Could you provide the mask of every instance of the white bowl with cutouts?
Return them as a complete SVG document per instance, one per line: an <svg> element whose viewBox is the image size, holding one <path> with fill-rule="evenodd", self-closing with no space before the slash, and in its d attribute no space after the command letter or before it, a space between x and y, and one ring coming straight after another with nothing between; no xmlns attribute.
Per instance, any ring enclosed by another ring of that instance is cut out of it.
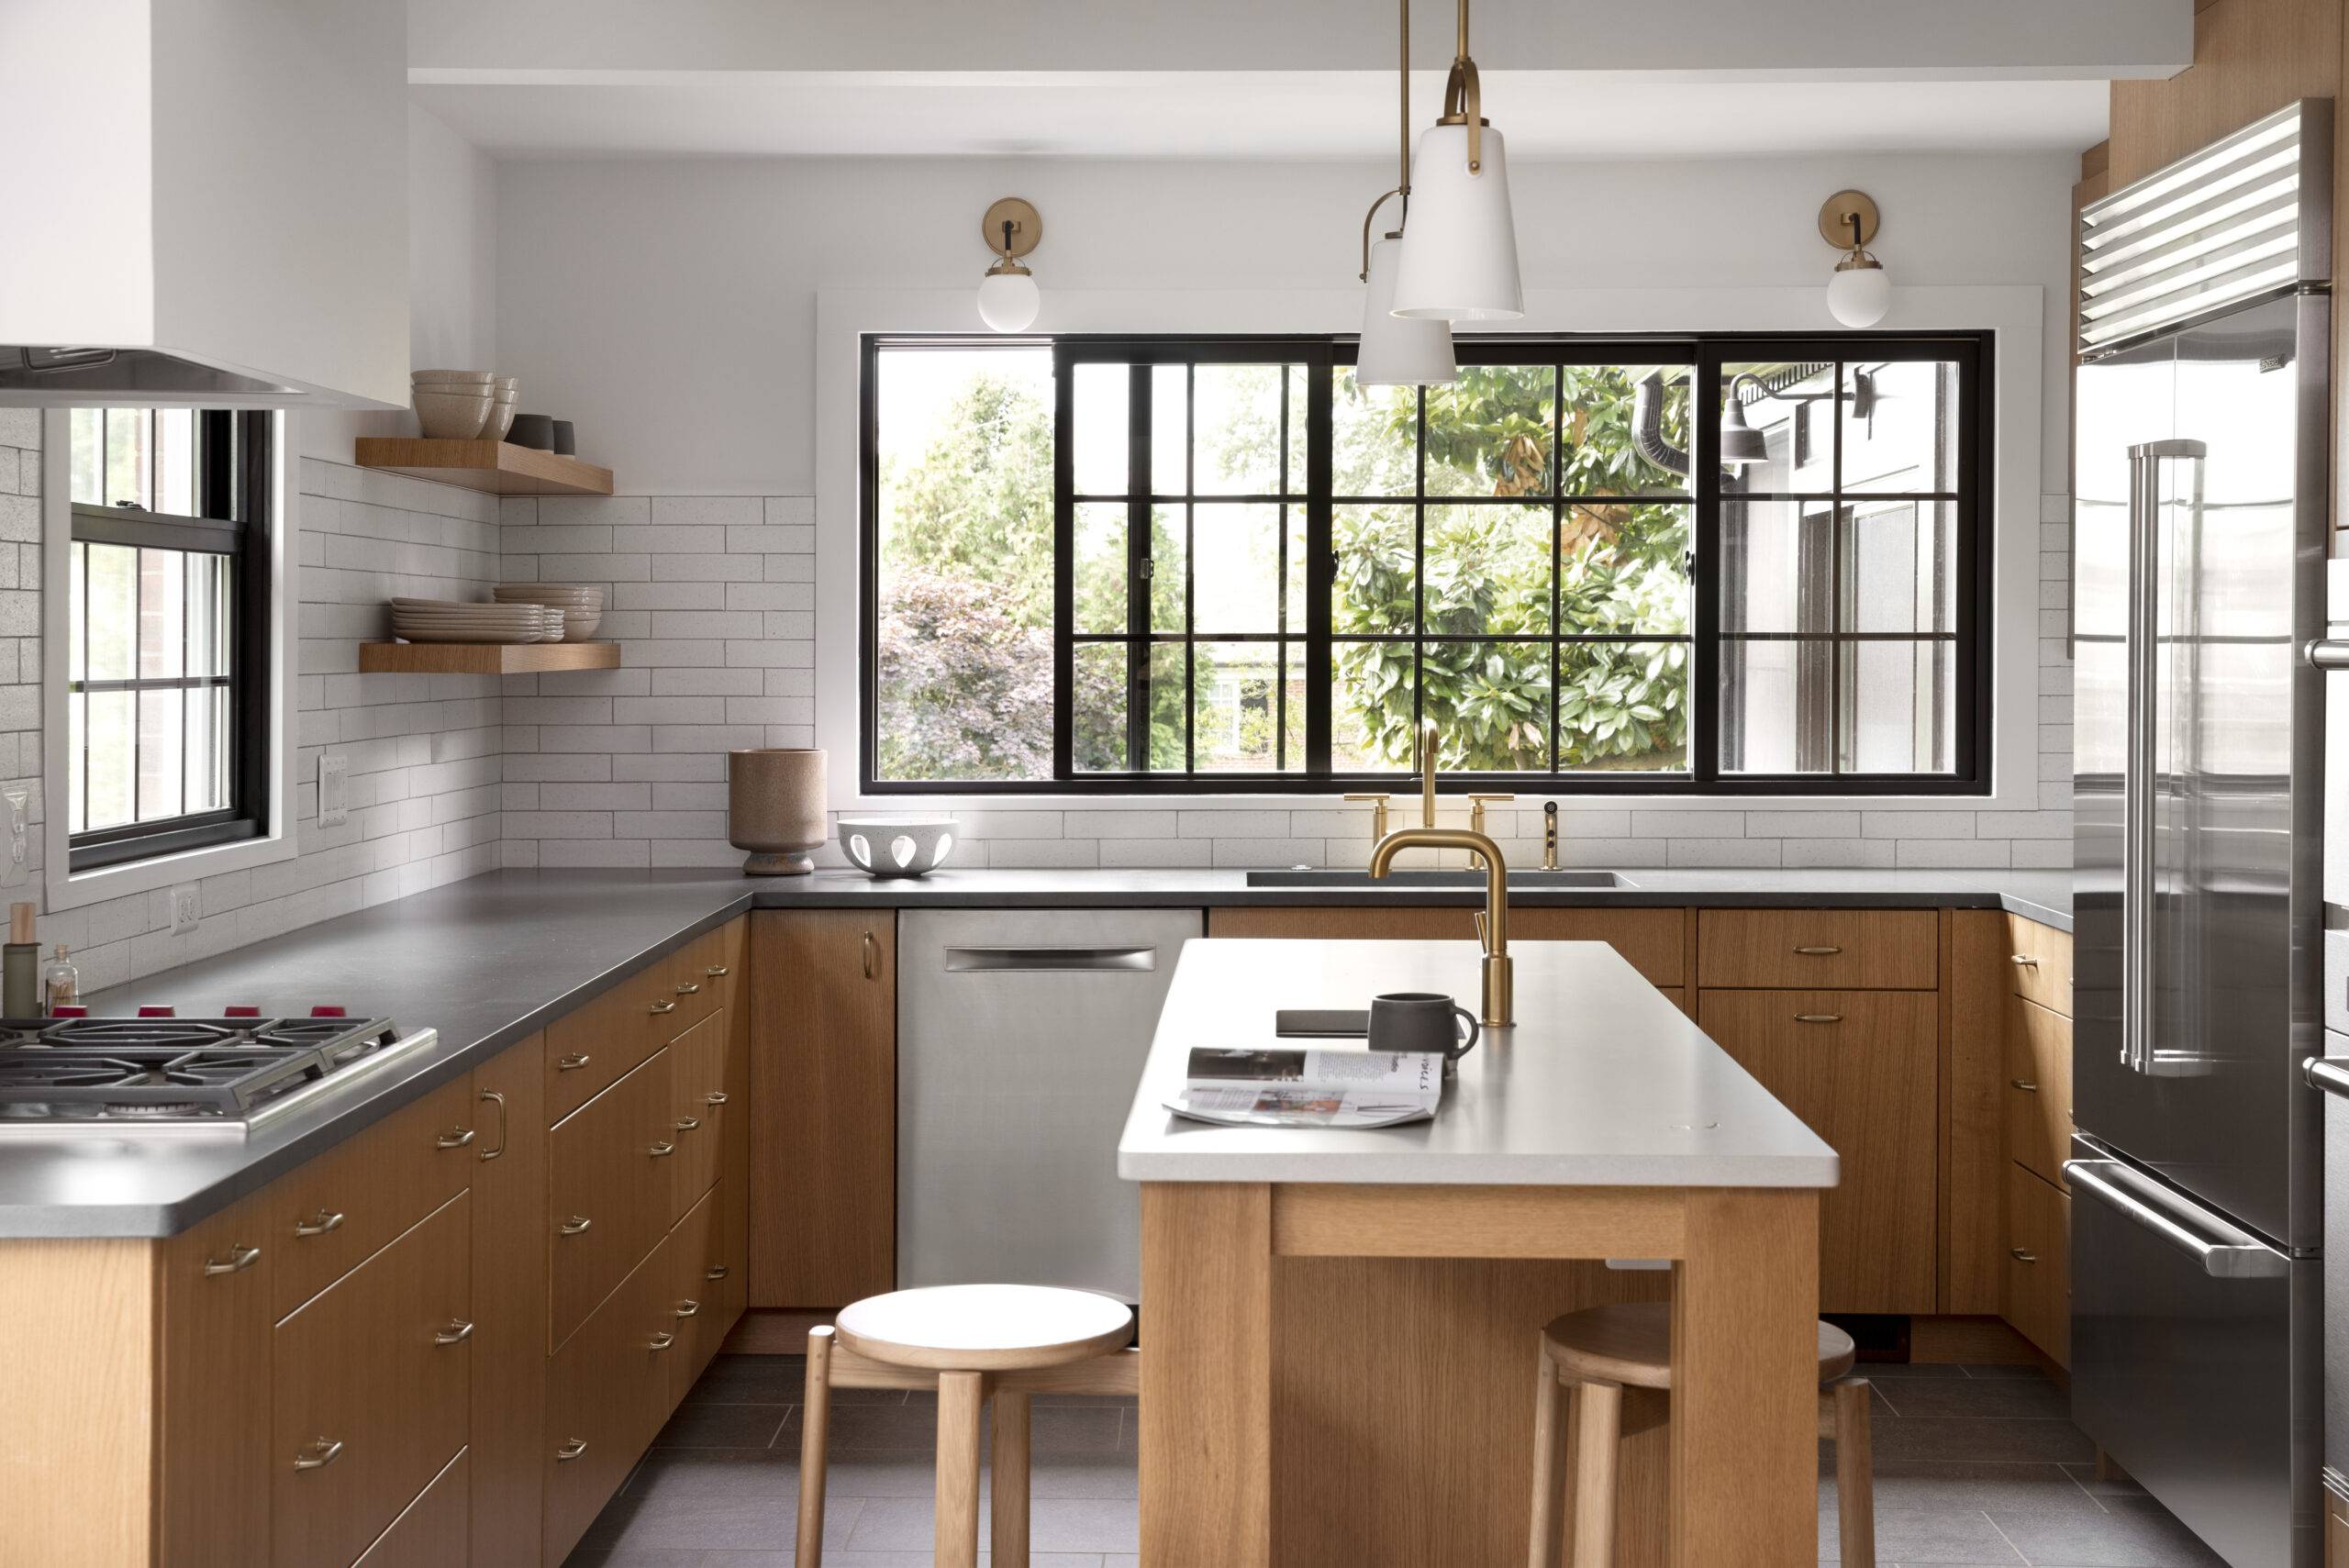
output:
<svg viewBox="0 0 2349 1568"><path fill-rule="evenodd" d="M839 818L836 840L851 865L877 877L919 877L944 862L952 850L959 830L956 819L950 817L863 817Z"/></svg>

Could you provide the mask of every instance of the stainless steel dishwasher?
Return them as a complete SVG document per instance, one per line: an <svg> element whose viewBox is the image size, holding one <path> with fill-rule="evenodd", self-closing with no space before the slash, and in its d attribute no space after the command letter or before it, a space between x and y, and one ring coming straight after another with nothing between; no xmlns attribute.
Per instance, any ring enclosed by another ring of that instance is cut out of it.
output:
<svg viewBox="0 0 2349 1568"><path fill-rule="evenodd" d="M1183 942L1203 934L1197 910L911 910L899 919L897 1284L901 1287L987 1281L1082 1287L1140 1299L1139 1189L1117 1177L1114 1153Z"/></svg>

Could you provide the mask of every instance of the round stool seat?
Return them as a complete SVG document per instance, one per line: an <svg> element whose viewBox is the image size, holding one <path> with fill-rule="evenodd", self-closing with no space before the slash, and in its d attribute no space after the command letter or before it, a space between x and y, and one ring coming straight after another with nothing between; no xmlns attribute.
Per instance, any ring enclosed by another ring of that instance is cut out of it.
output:
<svg viewBox="0 0 2349 1568"><path fill-rule="evenodd" d="M1669 1303L1609 1304L1564 1315L1553 1320L1543 1330L1544 1351L1567 1378L1655 1389L1671 1387ZM1822 1385L1846 1375L1856 1361L1855 1345L1847 1333L1822 1320L1818 1325L1818 1381Z"/></svg>
<svg viewBox="0 0 2349 1568"><path fill-rule="evenodd" d="M1085 1290L1014 1284L964 1284L902 1290L857 1301L840 1310L834 1324L841 1346L874 1361L935 1371L995 1372L1037 1369L1085 1361L1124 1348L1133 1334L1133 1314L1122 1301Z"/></svg>

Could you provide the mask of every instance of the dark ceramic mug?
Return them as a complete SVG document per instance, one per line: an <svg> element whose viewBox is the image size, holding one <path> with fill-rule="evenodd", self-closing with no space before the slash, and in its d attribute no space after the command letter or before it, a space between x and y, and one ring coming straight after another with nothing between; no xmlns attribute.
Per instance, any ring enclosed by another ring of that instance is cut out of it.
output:
<svg viewBox="0 0 2349 1568"><path fill-rule="evenodd" d="M1447 1071L1475 1044L1481 1029L1473 1013L1455 1005L1451 995L1432 993L1395 993L1374 996L1368 1012L1367 1042L1372 1051L1425 1052L1445 1056ZM1465 1023L1466 1032L1464 1036L1457 1026Z"/></svg>
<svg viewBox="0 0 2349 1568"><path fill-rule="evenodd" d="M507 443L540 450L551 450L553 447L553 422L551 417L541 414L517 414L506 437Z"/></svg>

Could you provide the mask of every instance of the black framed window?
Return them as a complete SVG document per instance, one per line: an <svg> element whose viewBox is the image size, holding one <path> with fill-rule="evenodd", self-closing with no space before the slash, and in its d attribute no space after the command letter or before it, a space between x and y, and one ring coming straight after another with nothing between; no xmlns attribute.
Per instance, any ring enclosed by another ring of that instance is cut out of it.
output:
<svg viewBox="0 0 2349 1568"><path fill-rule="evenodd" d="M1356 386L1350 341L1319 338L864 340L866 788L1253 793L1391 782L1412 769L1411 736L1434 720L1447 772L1524 786L1687 794L1962 793L1988 787L1988 649L1978 629L1987 583L1987 334L1460 339L1458 383L1424 390ZM1721 462L1723 424L1752 443Z"/></svg>
<svg viewBox="0 0 2349 1568"><path fill-rule="evenodd" d="M91 869L256 836L267 819L269 728L267 639L273 415L232 410L84 408L70 414L72 528L67 658L69 840L72 869Z"/></svg>

